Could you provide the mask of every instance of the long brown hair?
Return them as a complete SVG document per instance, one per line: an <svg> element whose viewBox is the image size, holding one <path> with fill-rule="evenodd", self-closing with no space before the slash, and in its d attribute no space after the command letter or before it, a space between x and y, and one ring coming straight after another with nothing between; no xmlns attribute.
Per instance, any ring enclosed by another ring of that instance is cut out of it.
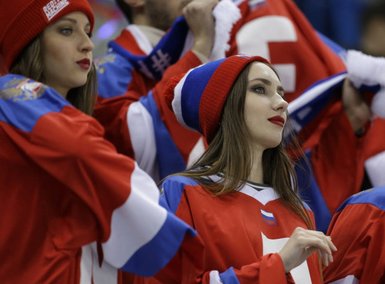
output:
<svg viewBox="0 0 385 284"><path fill-rule="evenodd" d="M250 63L240 74L233 87L228 97L224 107L221 122L218 131L205 152L200 158L190 169L179 174L195 179L208 190L216 195L220 195L240 190L241 187L246 183L252 168L252 150L248 143L250 135L244 119L244 114L245 96L246 95ZM304 220L308 228L314 227L302 202L298 195L298 185L293 163L285 150L285 146L282 141L277 147L265 150L262 157L263 177L263 182L273 187L275 190L292 210ZM219 174L223 172L222 178L216 182L208 181L207 176ZM296 142L295 137L291 137L291 147L300 148Z"/></svg>
<svg viewBox="0 0 385 284"><path fill-rule="evenodd" d="M19 74L40 82L45 83L45 79L43 73L44 69L43 65L40 36L38 36L25 48L15 61L10 69L10 73ZM85 85L80 87L74 88L69 91L66 98L71 104L83 112L90 115L92 114L96 97L96 71L93 63L90 72L89 72L87 81Z"/></svg>

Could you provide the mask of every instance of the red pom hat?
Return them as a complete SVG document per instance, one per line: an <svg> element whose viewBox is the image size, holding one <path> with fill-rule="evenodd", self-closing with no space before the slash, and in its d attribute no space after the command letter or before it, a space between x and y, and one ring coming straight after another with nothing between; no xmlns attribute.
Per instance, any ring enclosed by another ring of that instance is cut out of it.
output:
<svg viewBox="0 0 385 284"><path fill-rule="evenodd" d="M175 114L177 119L181 124L199 132L210 142L214 137L218 129L222 115L224 105L233 85L237 79L239 75L247 65L254 61L269 64L269 61L261 57L257 56L252 57L239 55L235 55L227 58L217 60L197 67L189 71L182 77L174 77L169 81L166 93L166 99Z"/></svg>
<svg viewBox="0 0 385 284"><path fill-rule="evenodd" d="M17 57L26 46L39 34L48 26L59 19L66 14L77 11L83 12L88 18L90 22L92 31L94 23L94 16L90 5L87 0L0 0L1 5L0 30L0 60L7 71L11 67Z"/></svg>

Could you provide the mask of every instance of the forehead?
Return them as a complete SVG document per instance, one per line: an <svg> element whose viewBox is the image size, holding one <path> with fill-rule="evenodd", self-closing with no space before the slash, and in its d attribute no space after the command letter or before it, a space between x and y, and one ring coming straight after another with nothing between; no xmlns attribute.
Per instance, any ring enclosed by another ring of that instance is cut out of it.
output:
<svg viewBox="0 0 385 284"><path fill-rule="evenodd" d="M263 63L259 62L251 62L248 77L249 81L254 79L259 78L267 79L274 82L280 83L280 81L278 77L271 67Z"/></svg>
<svg viewBox="0 0 385 284"><path fill-rule="evenodd" d="M75 11L67 14L63 16L59 19L56 22L70 21L76 23L78 23L82 25L90 24L90 22L88 18L84 13L79 11ZM54 25L55 23L55 22L53 23Z"/></svg>

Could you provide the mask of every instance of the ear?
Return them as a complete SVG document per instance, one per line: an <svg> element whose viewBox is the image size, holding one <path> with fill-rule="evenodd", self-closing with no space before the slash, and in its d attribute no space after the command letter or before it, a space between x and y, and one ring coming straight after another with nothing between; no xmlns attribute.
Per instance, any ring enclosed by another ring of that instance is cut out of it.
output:
<svg viewBox="0 0 385 284"><path fill-rule="evenodd" d="M145 0L124 0L125 3L130 6L134 8L140 7L144 5Z"/></svg>

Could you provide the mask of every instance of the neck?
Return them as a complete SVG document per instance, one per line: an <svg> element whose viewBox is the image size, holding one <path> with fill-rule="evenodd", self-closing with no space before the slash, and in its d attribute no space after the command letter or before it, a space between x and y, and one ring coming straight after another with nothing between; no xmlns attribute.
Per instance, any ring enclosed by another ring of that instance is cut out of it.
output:
<svg viewBox="0 0 385 284"><path fill-rule="evenodd" d="M253 155L252 167L249 175L248 180L256 183L260 183L263 184L263 174L262 159L263 151L261 150L254 150L252 155Z"/></svg>
<svg viewBox="0 0 385 284"><path fill-rule="evenodd" d="M152 46L153 47L154 47L158 44L161 39L165 34L165 32L159 29L156 29L156 28L144 25L136 25L147 38Z"/></svg>
<svg viewBox="0 0 385 284"><path fill-rule="evenodd" d="M59 88L53 87L65 100L67 96L69 90L63 88Z"/></svg>
<svg viewBox="0 0 385 284"><path fill-rule="evenodd" d="M141 13L140 14L136 14L133 16L133 20L132 23L136 25L145 25L150 26L150 22L147 16Z"/></svg>

